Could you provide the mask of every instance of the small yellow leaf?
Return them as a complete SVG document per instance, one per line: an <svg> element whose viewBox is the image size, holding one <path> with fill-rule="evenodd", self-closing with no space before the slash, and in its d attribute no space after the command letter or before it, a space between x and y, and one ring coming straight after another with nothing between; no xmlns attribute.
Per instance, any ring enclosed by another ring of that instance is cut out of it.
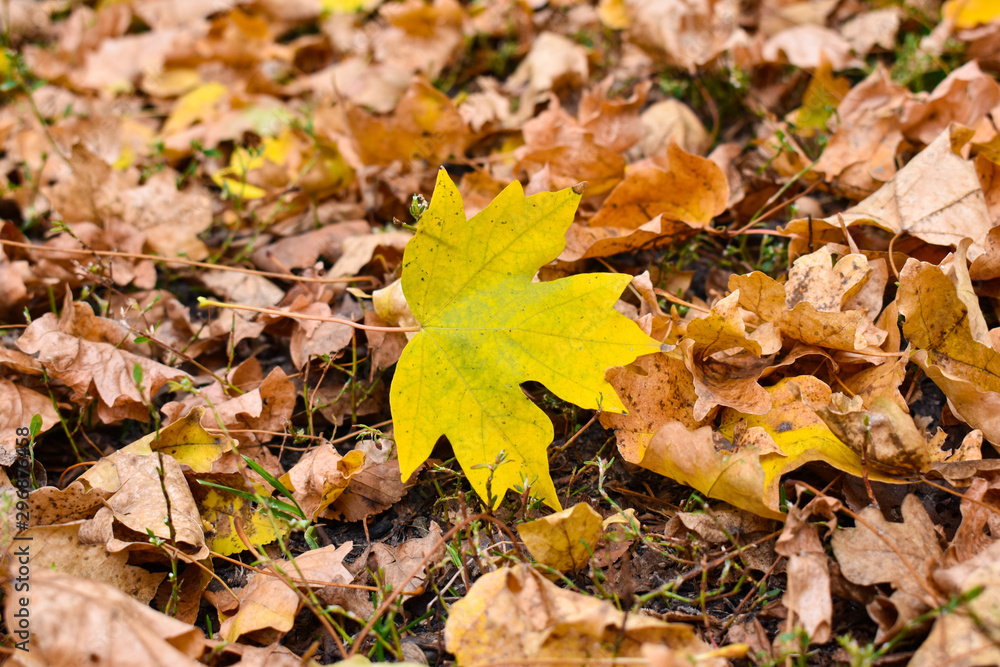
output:
<svg viewBox="0 0 1000 667"><path fill-rule="evenodd" d="M603 532L602 517L586 503L579 503L573 507L536 520L525 523L518 527L518 532L532 556L539 562L560 571L577 570L586 566Z"/></svg>
<svg viewBox="0 0 1000 667"><path fill-rule="evenodd" d="M229 555L246 550L246 546L240 538L235 527L237 517L242 521L243 530L250 542L256 547L273 542L278 536L267 513L253 507L253 503L220 489L209 487L193 488L197 495L198 504L206 531L206 540L211 550L223 555ZM239 487L239 477L235 475L213 476L213 481L235 488ZM274 519L282 535L289 533L289 527L278 518Z"/></svg>
<svg viewBox="0 0 1000 667"><path fill-rule="evenodd" d="M179 463L189 465L195 473L206 473L211 471L213 463L232 447L225 436L210 434L200 424L205 408L201 406L195 408L186 416L161 429L158 440L154 432L134 442L122 451L132 451L139 454L147 454L158 450L175 458Z"/></svg>
<svg viewBox="0 0 1000 667"><path fill-rule="evenodd" d="M600 21L607 27L614 30L622 30L626 29L630 26L631 22L624 0L600 0L597 10Z"/></svg>
<svg viewBox="0 0 1000 667"><path fill-rule="evenodd" d="M162 135L167 136L189 127L196 122L205 118L211 111L216 103L227 93L227 89L223 84L216 82L209 82L198 87L179 98L165 122L161 131Z"/></svg>
<svg viewBox="0 0 1000 667"><path fill-rule="evenodd" d="M944 17L953 20L957 29L971 28L984 24L992 23L1000 18L1000 4L993 0L948 0L941 9Z"/></svg>

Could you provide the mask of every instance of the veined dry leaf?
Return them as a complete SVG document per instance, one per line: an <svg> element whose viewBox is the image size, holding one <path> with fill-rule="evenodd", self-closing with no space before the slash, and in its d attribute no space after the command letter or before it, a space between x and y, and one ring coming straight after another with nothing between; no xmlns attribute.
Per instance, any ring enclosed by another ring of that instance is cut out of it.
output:
<svg viewBox="0 0 1000 667"><path fill-rule="evenodd" d="M364 453L365 459L364 467L351 478L347 488L320 516L349 522L360 521L384 511L400 500L405 494L410 484L401 479L398 459L395 455L395 448L392 442L384 439L369 439L356 445L355 450Z"/></svg>
<svg viewBox="0 0 1000 667"><path fill-rule="evenodd" d="M844 256L831 269L831 253L824 248L811 254L799 257L791 268L789 282L784 286L759 271L746 275L734 275L729 278L729 289L740 293L739 305L759 316L763 321L772 323L782 334L810 345L853 352L880 345L888 333L875 327L869 315L861 310L840 310L851 297L861 289L868 276L867 258L856 254Z"/></svg>
<svg viewBox="0 0 1000 667"><path fill-rule="evenodd" d="M550 478L545 448L553 436L551 421L520 391L519 383L529 379L542 382L555 394L588 409L622 412L625 408L603 376L606 369L659 349L659 345L611 307L631 276L580 275L545 283L530 283L535 270L557 256L580 195L571 190L524 197L520 185L515 181L485 210L467 222L457 189L442 169L433 199L405 253L402 285L412 312L422 327L403 352L392 383L390 397L402 476L407 478L429 455L440 435L447 435L474 489L485 498L488 476L497 502L511 487L534 479L533 489L550 507L559 508L558 496ZM492 464L503 450L507 462L491 473L477 464ZM466 250L458 257L450 251L458 245Z"/></svg>
<svg viewBox="0 0 1000 667"><path fill-rule="evenodd" d="M188 377L185 372L171 368L120 347L124 334L115 322L119 337L113 342L93 341L79 336L86 334L72 330L73 324L65 317L60 321L53 313L47 313L32 322L17 341L18 348L29 354L38 354L38 359L45 367L50 377L63 381L71 387L78 400L90 395L98 398L97 415L106 423L125 418L148 421L149 413L147 406L151 398L168 380ZM94 318L89 304L76 304L76 308L81 310L96 322L111 322L102 318ZM142 384L140 388L132 377L135 365L142 367Z"/></svg>
<svg viewBox="0 0 1000 667"><path fill-rule="evenodd" d="M361 471L365 462L365 453L360 450L353 450L343 457L327 442L308 451L280 480L292 491L294 498L310 520L315 520L318 514L324 510L344 492L354 475Z"/></svg>
<svg viewBox="0 0 1000 667"><path fill-rule="evenodd" d="M274 576L272 572L254 574L249 583L238 593L240 608L234 615L224 618L219 629L220 636L232 642L249 633L266 644L277 635L292 630L294 618L301 602L297 593L281 578ZM322 589L324 584L351 583L355 577L343 566L343 560L351 551L353 543L347 542L337 547L329 546L307 552L296 557L297 569L286 561L273 561L272 566L296 583L298 588L309 587ZM308 582L299 581L299 570Z"/></svg>
<svg viewBox="0 0 1000 667"><path fill-rule="evenodd" d="M426 577L426 567L411 578L408 578L416 566L437 548L443 553L443 546L441 542L442 531L437 523L432 521L428 532L425 536L408 540L394 547L381 543L374 543L369 558L370 566L374 570L380 570L385 582L391 585L393 590L402 590L406 592L414 592L422 588Z"/></svg>
<svg viewBox="0 0 1000 667"><path fill-rule="evenodd" d="M602 412L599 417L601 425L615 430L619 450L631 461L637 455L624 453L644 451L654 433L664 424L679 421L687 428L694 429L700 424L693 418L693 406L698 399L691 376L679 354L658 352L650 355L644 355L628 366L611 368L606 373L606 379L615 389L627 411L622 414Z"/></svg>
<svg viewBox="0 0 1000 667"><path fill-rule="evenodd" d="M821 220L813 220L811 231L809 221L804 219L794 220L785 227L787 231L801 236L790 245L790 253L800 253L807 245L806 237L821 242L841 242L843 237L838 216L842 215L846 226L874 226L892 234L908 234L933 245L956 246L964 237L974 240L969 252L970 260L982 254L986 236L992 224L974 164L960 156L958 152L974 133L970 129L952 124L912 159L888 182L872 195L841 214Z"/></svg>
<svg viewBox="0 0 1000 667"><path fill-rule="evenodd" d="M0 414L0 465L11 466L17 458L18 429L28 426L35 415L41 416L42 422L41 434L47 431L59 422L59 416L52 404L52 400L43 394L0 377L0 405L4 406Z"/></svg>
<svg viewBox="0 0 1000 667"><path fill-rule="evenodd" d="M963 296L962 284L969 284L964 252L960 249L951 265L955 269L951 279L940 267L910 258L900 273L900 287L897 297L899 312L907 319L903 324L903 334L915 348L910 357L944 392L954 413L975 428L980 429L988 440L995 444L1000 443L1000 355L989 343L989 338L984 336L985 322L973 295Z"/></svg>
<svg viewBox="0 0 1000 667"><path fill-rule="evenodd" d="M901 119L904 135L928 145L947 128L951 122L968 127L975 127L991 109L1000 104L1000 86L993 77L984 73L974 60L950 72L925 99L911 100L905 105Z"/></svg>
<svg viewBox="0 0 1000 667"><path fill-rule="evenodd" d="M889 523L875 507L864 508L859 514L865 523L850 529L840 530L834 533L831 541L834 553L844 576L853 583L864 585L891 583L896 590L889 602L902 612L895 626L899 629L907 621L944 601L929 585L930 576L943 555L934 526L917 496L909 493L902 504L903 523ZM877 641L885 641L892 632L883 628ZM869 604L869 614L875 609Z"/></svg>
<svg viewBox="0 0 1000 667"><path fill-rule="evenodd" d="M829 641L832 627L833 605L830 587L830 576L826 556L817 526L809 521L812 513L809 507L801 508L791 506L785 526L775 545L775 552L788 558L787 570L788 582L787 590L782 599L783 603L801 624L811 643L822 644Z"/></svg>
<svg viewBox="0 0 1000 667"><path fill-rule="evenodd" d="M581 569L587 565L603 532L602 517L586 503L579 503L570 508L518 526L518 532L528 550L537 561L556 570L569 571Z"/></svg>
<svg viewBox="0 0 1000 667"><path fill-rule="evenodd" d="M31 629L27 654L15 653L7 664L25 667L88 664L97 667L124 667L139 664L155 667L197 667L206 643L201 631L191 625L162 614L106 583L37 568L31 572ZM14 619L21 594L14 592L12 579L5 586L5 617Z"/></svg>
<svg viewBox="0 0 1000 667"><path fill-rule="evenodd" d="M983 589L973 599L958 605L952 612L938 616L930 634L909 663L915 667L934 667L945 664L956 667L973 667L997 664L1000 660L1000 649L996 641L1000 628L1000 542L995 542L989 548L965 562L934 572L934 582L947 594L954 597L968 593L978 587Z"/></svg>
<svg viewBox="0 0 1000 667"><path fill-rule="evenodd" d="M711 160L687 153L674 141L670 141L665 154L629 166L623 181L616 186L587 227L572 226L567 241L567 248L559 258L565 261L603 256L682 241L710 224L713 218L725 211L729 196L728 184L722 170Z"/></svg>
<svg viewBox="0 0 1000 667"><path fill-rule="evenodd" d="M81 526L81 540L106 544L109 552L144 550L159 552L149 541L148 531L165 540L171 539L171 530L167 523L167 504L163 488L170 497L170 517L178 547L198 561L208 555L201 519L189 486L177 461L170 456L140 455L129 452L115 452L114 473L120 483L96 515ZM158 471L162 459L163 481Z"/></svg>
<svg viewBox="0 0 1000 667"><path fill-rule="evenodd" d="M159 585L166 578L166 573L152 573L128 563L128 552L109 553L104 545L84 544L79 541L80 521L55 525L41 525L30 528L19 535L20 539L31 540L30 563L36 568L107 583L136 599L143 604L148 604L155 594Z"/></svg>
<svg viewBox="0 0 1000 667"><path fill-rule="evenodd" d="M707 667L721 667L726 660L702 655L709 651L708 645L699 640L690 626L664 622L644 615L626 615L607 602L559 588L525 564L487 574L478 579L465 597L453 605L445 630L446 647L462 665L490 662L500 655L509 660L526 663L556 660L582 663L622 657L639 657L644 646L649 644L665 646L671 651L671 657L679 664L691 660Z"/></svg>
<svg viewBox="0 0 1000 667"><path fill-rule="evenodd" d="M780 337L771 323L765 323L752 333L747 335L739 303L741 294L737 290L716 303L707 316L693 319L688 324L685 336L679 343L687 368L692 374L698 399L693 408L693 416L696 421L702 421L714 407L722 405L747 413L762 414L770 410L770 400L765 390L757 382L764 368L768 366L772 355L781 349ZM725 353L738 348L742 353Z"/></svg>

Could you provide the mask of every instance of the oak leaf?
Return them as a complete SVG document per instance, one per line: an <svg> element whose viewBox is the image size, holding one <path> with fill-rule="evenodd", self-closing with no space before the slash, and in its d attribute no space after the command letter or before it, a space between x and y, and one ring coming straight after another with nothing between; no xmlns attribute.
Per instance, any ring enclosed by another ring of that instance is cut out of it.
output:
<svg viewBox="0 0 1000 667"><path fill-rule="evenodd" d="M492 477L492 492L498 499L513 486L530 482L534 493L555 509L560 505L549 473L545 447L553 438L553 426L543 412L522 394L520 383L538 381L559 397L587 409L621 412L626 410L603 374L608 367L628 364L640 355L657 351L660 345L612 307L631 276L584 274L544 283L530 282L537 269L558 256L581 194L574 189L525 197L518 181L511 184L487 208L466 222L459 192L445 171L440 171L432 201L404 255L402 288L413 314L422 327L403 350L391 387L390 397L402 477L407 478L429 455L440 435L447 435L474 489L484 498L488 496L487 481ZM493 464L503 451L506 460L492 472L480 466Z"/></svg>

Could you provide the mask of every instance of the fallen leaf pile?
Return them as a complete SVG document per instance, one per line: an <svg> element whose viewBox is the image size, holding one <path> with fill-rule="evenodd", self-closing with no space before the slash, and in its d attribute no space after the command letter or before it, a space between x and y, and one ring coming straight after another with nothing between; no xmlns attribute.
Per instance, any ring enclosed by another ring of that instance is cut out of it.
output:
<svg viewBox="0 0 1000 667"><path fill-rule="evenodd" d="M73 665L648 664L843 664L988 665L1000 663L1000 7L988 0L685 2L678 0L341 0L125 1L8 0L0 12L0 525L5 665Z"/></svg>

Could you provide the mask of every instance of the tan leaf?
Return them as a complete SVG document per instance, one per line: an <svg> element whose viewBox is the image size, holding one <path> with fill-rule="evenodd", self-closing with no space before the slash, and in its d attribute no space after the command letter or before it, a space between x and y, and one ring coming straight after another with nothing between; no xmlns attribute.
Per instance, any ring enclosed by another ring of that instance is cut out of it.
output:
<svg viewBox="0 0 1000 667"><path fill-rule="evenodd" d="M728 184L722 170L711 160L687 153L674 141L670 141L665 154L631 165L623 182L617 185L587 227L571 226L567 239L567 248L559 258L568 262L584 257L606 256L650 246L653 242L667 244L682 241L708 225L726 209L729 196Z"/></svg>
<svg viewBox="0 0 1000 667"><path fill-rule="evenodd" d="M599 419L604 428L614 428L619 449L630 461L639 454L625 453L644 451L653 435L664 424L678 421L691 430L700 424L693 417L692 407L698 399L690 373L676 353L657 353L643 356L629 366L609 369L606 373L606 379L614 388L628 412L620 414L602 412Z"/></svg>
<svg viewBox="0 0 1000 667"><path fill-rule="evenodd" d="M148 604L155 594L159 585L166 578L166 573L152 573L127 563L129 557L127 552L109 553L103 545L83 544L78 539L80 522L55 525L36 526L20 534L19 539L31 540L30 561L32 567L107 583L144 604Z"/></svg>
<svg viewBox="0 0 1000 667"><path fill-rule="evenodd" d="M478 579L465 597L453 605L445 629L446 648L463 664L489 663L499 655L517 663L546 662L553 660L586 662L625 657L637 658L645 644L661 645L671 650L675 661L697 660L698 664L715 667L726 663L722 658L696 657L709 650L709 646L697 638L692 628L681 624L667 623L644 615L626 615L607 602L588 596L560 589L525 564L487 574Z"/></svg>
<svg viewBox="0 0 1000 667"><path fill-rule="evenodd" d="M79 399L91 394L99 399L97 414L106 423L125 418L148 421L149 415L148 405L151 397L169 380L187 377L187 374L121 348L122 335L114 342L98 342L79 337L83 332L66 332L70 325L65 321L60 322L53 313L47 313L32 322L17 341L18 347L24 352L37 355L51 377L65 382ZM141 389L133 378L133 370L136 365L141 366L143 379ZM77 304L77 308L94 315L88 304ZM111 323L103 318L94 318L95 321Z"/></svg>
<svg viewBox="0 0 1000 667"><path fill-rule="evenodd" d="M350 522L363 520L382 512L391 507L404 496L409 486L407 482L401 481L399 465L392 443L384 439L373 440L369 439L357 444L355 449L364 453L365 461L363 469L351 478L346 491L329 506L320 516Z"/></svg>
<svg viewBox="0 0 1000 667"><path fill-rule="evenodd" d="M927 243L943 246L956 246L964 237L974 240L969 252L970 260L982 254L986 237L992 223L974 164L958 155L958 151L972 136L972 130L953 124L912 159L891 179L870 196L841 214L812 222L812 237L809 231L809 220L801 219L790 222L785 229L790 232L802 235L803 240L792 243L791 252L800 252L806 245L806 238L841 241L842 237L838 216L842 215L846 226L874 226L893 234L909 234Z"/></svg>
<svg viewBox="0 0 1000 667"><path fill-rule="evenodd" d="M308 451L280 480L292 491L294 498L309 519L313 520L345 491L353 476L362 470L365 462L365 453L361 450L353 450L343 457L327 442Z"/></svg>
<svg viewBox="0 0 1000 667"><path fill-rule="evenodd" d="M810 522L811 511L790 506L785 526L775 546L775 552L788 558L787 571L788 583L787 590L782 600L784 604L800 621L811 643L823 644L830 640L833 608L827 559L816 524Z"/></svg>
<svg viewBox="0 0 1000 667"><path fill-rule="evenodd" d="M421 589L426 578L426 566L420 570L412 578L408 577L424 559L432 554L437 554L434 549L442 550L441 537L441 528L437 523L432 521L428 533L423 537L408 540L394 547L381 543L373 543L369 561L375 569L381 570L385 582L391 585L392 589L412 592Z"/></svg>
<svg viewBox="0 0 1000 667"><path fill-rule="evenodd" d="M23 660L16 653L8 664L21 666L87 664L99 667L122 667L139 664L155 667L197 667L206 643L201 631L191 625L161 614L108 584L39 568L31 573L31 628L28 646L30 660ZM20 602L11 580L5 586L5 617L13 618Z"/></svg>
<svg viewBox="0 0 1000 667"><path fill-rule="evenodd" d="M981 586L981 592L972 599L959 605L950 613L938 617L930 634L909 662L915 667L934 667L945 664L956 667L972 667L1000 663L1000 648L995 640L1000 630L1000 542L996 542L985 551L965 562L935 573L934 580L950 596L960 596Z"/></svg>
<svg viewBox="0 0 1000 667"><path fill-rule="evenodd" d="M232 642L247 634L266 643L277 637L277 633L285 633L292 629L295 616L300 606L300 598L285 580L276 576L270 570L253 576L245 587L238 594L240 606L236 614L224 619L219 629L220 636ZM351 551L353 543L347 542L337 547L329 546L307 552L295 558L297 568L287 561L273 561L272 566L294 582L301 591L308 587L320 589L326 584L351 583L355 577L343 566L343 560ZM299 580L299 571L307 582Z"/></svg>
<svg viewBox="0 0 1000 667"><path fill-rule="evenodd" d="M59 416L52 404L52 399L38 392L0 377L0 405L4 406L0 414L0 465L11 466L17 457L18 429L24 429L29 425L36 414L42 418L41 432L47 431L59 422Z"/></svg>
<svg viewBox="0 0 1000 667"><path fill-rule="evenodd" d="M995 444L1000 443L1000 353L974 336L973 326L982 334L985 325L977 303L969 304L961 297L959 287L937 266L909 258L900 275L900 288L897 295L898 310L906 319L903 325L903 334L916 349L910 356L944 392L955 414L975 428L980 429L988 440ZM952 264L960 271L964 270L965 261Z"/></svg>
<svg viewBox="0 0 1000 667"><path fill-rule="evenodd" d="M560 571L569 571L581 569L587 565L603 532L602 517L586 503L579 503L570 508L518 526L518 532L532 556L540 563Z"/></svg>
<svg viewBox="0 0 1000 667"><path fill-rule="evenodd" d="M984 73L974 60L951 71L945 79L938 84L928 97L909 101L905 106L901 119L904 135L928 145L952 123L973 127L992 109L1000 103L1000 87L994 78Z"/></svg>

